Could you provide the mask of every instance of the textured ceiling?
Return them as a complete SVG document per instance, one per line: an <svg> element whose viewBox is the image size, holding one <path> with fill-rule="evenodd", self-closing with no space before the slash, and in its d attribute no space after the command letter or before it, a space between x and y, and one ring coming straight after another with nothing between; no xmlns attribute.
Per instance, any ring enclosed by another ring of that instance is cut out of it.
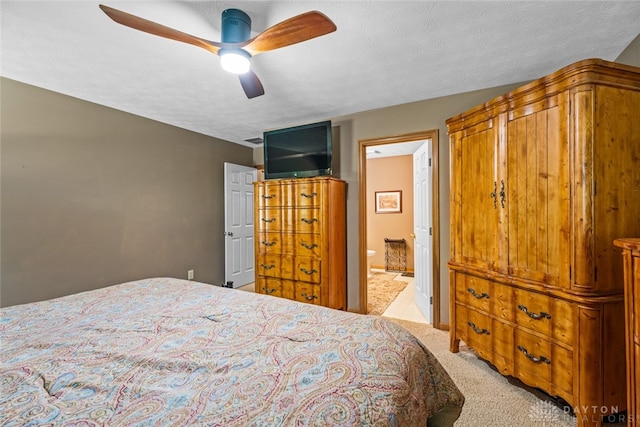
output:
<svg viewBox="0 0 640 427"><path fill-rule="evenodd" d="M593 58L614 60L640 32L640 2L590 1L551 2L501 1L456 2L403 1L211 1L207 2L165 1L126 2L103 0L104 4L199 37L220 41L220 14L226 8L240 8L252 17L252 36L285 19L310 10L320 10L336 23L337 31L326 36L256 56L251 65L265 87L266 95L247 100L236 77L220 69L218 57L197 47L150 35L113 23L93 1L4 1L0 2L1 42L0 73L5 77L248 146L245 140L262 136L264 130L334 118L358 112L447 95L535 79L580 59Z"/></svg>

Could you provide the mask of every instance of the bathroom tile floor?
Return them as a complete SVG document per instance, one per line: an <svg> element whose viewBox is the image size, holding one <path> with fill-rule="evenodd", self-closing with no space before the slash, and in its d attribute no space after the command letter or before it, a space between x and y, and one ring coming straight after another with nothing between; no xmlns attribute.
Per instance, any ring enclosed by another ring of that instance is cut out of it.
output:
<svg viewBox="0 0 640 427"><path fill-rule="evenodd" d="M413 277L406 277L400 274L393 280L402 280L408 282L406 288L398 294L398 295L385 311L382 316L406 320L419 323L428 323L421 311L419 310L414 301L414 294L415 286ZM383 270L371 269L374 271L385 271Z"/></svg>

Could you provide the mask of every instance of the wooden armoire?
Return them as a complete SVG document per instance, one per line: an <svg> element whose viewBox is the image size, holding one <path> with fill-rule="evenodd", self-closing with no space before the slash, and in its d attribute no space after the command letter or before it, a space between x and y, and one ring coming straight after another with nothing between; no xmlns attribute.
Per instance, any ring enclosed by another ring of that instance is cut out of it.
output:
<svg viewBox="0 0 640 427"><path fill-rule="evenodd" d="M347 310L346 295L347 290L346 267L346 182L334 178L324 177L267 180L254 182L255 214L254 222L256 229L255 247L256 259L256 272L255 291L261 293L342 310Z"/></svg>
<svg viewBox="0 0 640 427"><path fill-rule="evenodd" d="M451 192L450 325L451 351L458 352L461 339L503 374L515 377L564 400L575 412L579 425L599 425L603 417L626 409L623 282L619 251L612 243L619 236L640 235L640 68L593 59L580 61L447 120L451 152Z"/></svg>
<svg viewBox="0 0 640 427"><path fill-rule="evenodd" d="M640 238L622 238L615 241L615 245L622 249L622 260L621 265L623 269L625 282L624 288L625 300L625 326L627 381L627 426L638 425L640 413Z"/></svg>

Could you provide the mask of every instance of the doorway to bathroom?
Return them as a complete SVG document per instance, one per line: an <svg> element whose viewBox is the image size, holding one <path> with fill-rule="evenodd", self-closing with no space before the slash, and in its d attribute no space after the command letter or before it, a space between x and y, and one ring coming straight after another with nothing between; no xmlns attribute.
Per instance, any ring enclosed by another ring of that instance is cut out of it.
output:
<svg viewBox="0 0 640 427"><path fill-rule="evenodd" d="M360 198L359 202L360 234L360 306L365 311L369 305L369 296L375 298L375 294L370 294L368 280L371 267L374 272L399 273L396 277L400 280L405 276L416 276L410 280L414 288L406 290L415 294L413 302L428 321L438 328L440 318L438 205L437 130L359 141L359 180Z"/></svg>

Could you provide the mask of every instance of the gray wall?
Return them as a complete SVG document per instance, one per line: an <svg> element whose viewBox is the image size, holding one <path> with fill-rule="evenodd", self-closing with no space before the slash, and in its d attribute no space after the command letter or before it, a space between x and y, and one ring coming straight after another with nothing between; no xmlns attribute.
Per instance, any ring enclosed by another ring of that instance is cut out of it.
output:
<svg viewBox="0 0 640 427"><path fill-rule="evenodd" d="M1 82L0 112L1 122L1 240L0 305L5 306L50 298L131 280L154 276L186 277L187 269L194 269L196 280L217 284L224 281L223 192L223 161L252 166L252 148L241 146L3 78Z"/></svg>

